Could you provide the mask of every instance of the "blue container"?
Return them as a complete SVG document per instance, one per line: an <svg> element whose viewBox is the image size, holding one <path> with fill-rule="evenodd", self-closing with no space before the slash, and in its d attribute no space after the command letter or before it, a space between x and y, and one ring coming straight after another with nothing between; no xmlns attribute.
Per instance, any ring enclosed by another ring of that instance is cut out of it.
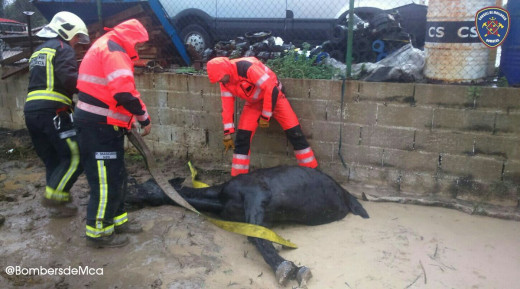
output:
<svg viewBox="0 0 520 289"><path fill-rule="evenodd" d="M500 65L501 72L506 78L510 86L520 86L520 1L516 0L509 0L507 6L510 16L510 25L511 25L509 33L502 46Z"/></svg>

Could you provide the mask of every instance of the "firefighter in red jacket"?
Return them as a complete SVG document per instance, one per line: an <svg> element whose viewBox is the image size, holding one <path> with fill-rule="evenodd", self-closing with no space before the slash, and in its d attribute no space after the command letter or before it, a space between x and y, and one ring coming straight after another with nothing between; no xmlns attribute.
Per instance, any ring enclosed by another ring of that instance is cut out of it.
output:
<svg viewBox="0 0 520 289"><path fill-rule="evenodd" d="M66 217L75 215L77 210L71 201L70 190L82 171L72 114L73 104L72 100L73 94L77 92L76 85L78 74L77 61L73 47L77 44L88 44L90 41L86 25L77 15L64 11L55 14L49 24L42 28L36 35L47 39L44 43L38 46L30 58L30 72L27 98L24 108L25 121L34 146L37 153L44 163L46 168L46 187L42 205L49 208L50 217Z"/></svg>
<svg viewBox="0 0 520 289"><path fill-rule="evenodd" d="M282 85L275 73L257 59L253 57L240 58L231 60L225 57L217 57L207 62L207 71L210 82L214 83L220 82L224 136L223 143L227 150L232 147L234 148L231 173L232 176L248 173L250 161L250 144L257 127L268 128L271 117L275 118L282 127L293 147L295 156L299 165L314 168L319 166L313 152L304 136L297 118L282 90ZM235 131L233 116L236 96L246 100L239 122L234 146L231 136Z"/></svg>
<svg viewBox="0 0 520 289"><path fill-rule="evenodd" d="M151 129L151 120L135 86L133 61L138 60L137 47L148 41L148 33L142 24L136 19L131 19L117 25L112 29L105 28L108 32L97 40L87 52L80 66L77 87L79 91L75 117L82 161L90 188L90 198L87 209L86 231L87 245L93 247L118 247L128 244L128 237L119 233L137 233L143 230L137 222L129 222L124 206L127 177L124 160L124 136L136 120L143 129L142 136L147 135Z"/></svg>

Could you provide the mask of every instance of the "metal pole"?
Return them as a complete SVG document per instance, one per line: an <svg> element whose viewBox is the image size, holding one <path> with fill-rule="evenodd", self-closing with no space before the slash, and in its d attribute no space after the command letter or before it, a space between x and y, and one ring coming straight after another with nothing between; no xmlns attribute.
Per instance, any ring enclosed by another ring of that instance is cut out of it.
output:
<svg viewBox="0 0 520 289"><path fill-rule="evenodd" d="M96 3L97 8L98 20L101 26L101 29L103 29L104 23L103 25L102 10L102 0L97 0Z"/></svg>
<svg viewBox="0 0 520 289"><path fill-rule="evenodd" d="M349 78L351 77L352 55L353 38L354 10L354 0L350 0L349 7L349 13L348 30L347 41L346 62L347 69L346 72L346 77Z"/></svg>
<svg viewBox="0 0 520 289"><path fill-rule="evenodd" d="M34 47L33 49L32 32L31 19L31 15L35 13L32 11L23 11L23 14L25 14L27 19L28 31L29 43L31 55L32 55Z"/></svg>

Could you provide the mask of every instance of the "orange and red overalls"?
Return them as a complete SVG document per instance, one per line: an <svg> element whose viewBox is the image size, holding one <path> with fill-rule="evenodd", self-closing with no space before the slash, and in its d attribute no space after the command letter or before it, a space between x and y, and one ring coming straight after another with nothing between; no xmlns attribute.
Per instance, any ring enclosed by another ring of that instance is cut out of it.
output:
<svg viewBox="0 0 520 289"><path fill-rule="evenodd" d="M304 136L297 118L282 90L282 85L275 73L257 59L253 57L240 58L231 60L225 57L218 57L208 61L207 68L210 83L218 82L226 74L230 75L229 83L220 83L222 106L222 115L224 134L233 134L235 130L233 117L236 97L240 97L246 101L239 120L232 163L231 175L234 176L249 172L250 156L250 144L258 125L259 118L269 121L271 117L276 119L286 133L287 137L293 146L295 156L299 165L314 168L318 165L313 152Z"/></svg>
<svg viewBox="0 0 520 289"><path fill-rule="evenodd" d="M112 234L115 226L121 225L128 221L127 214L124 208L125 188L127 176L124 161L124 138L126 130L131 128L134 118L143 126L150 124L150 119L145 106L135 85L133 61L139 59L134 45L148 41L148 33L142 24L136 19L130 19L118 25L97 40L87 52L80 66L77 87L79 91L75 117L79 133L78 139L83 163L91 191L87 211L86 235L90 238L96 238Z"/></svg>

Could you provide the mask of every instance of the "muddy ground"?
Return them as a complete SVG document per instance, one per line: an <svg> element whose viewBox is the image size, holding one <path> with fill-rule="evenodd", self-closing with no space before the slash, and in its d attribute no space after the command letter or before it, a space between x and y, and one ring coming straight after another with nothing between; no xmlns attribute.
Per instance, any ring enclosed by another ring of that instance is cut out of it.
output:
<svg viewBox="0 0 520 289"><path fill-rule="evenodd" d="M0 288L174 288L185 289L198 288L233 289L282 288L275 281L273 274L252 245L242 236L223 231L195 214L178 207L169 206L149 207L129 212L130 217L140 220L144 227L144 233L130 236L131 243L124 248L104 249L90 249L85 246L85 210L88 199L88 187L85 177L81 176L73 188L74 203L80 207L78 216L65 219L49 219L46 210L38 204L45 187L43 166L33 151L25 131L10 132L0 129L0 216ZM282 256L298 264L310 267L314 276L308 284L308 288L354 289L373 288L520 288L518 277L520 270L520 222L473 215L450 209L378 202L362 202L372 218L366 220L350 214L341 221L315 227L283 224L272 229L300 246L296 250L279 249ZM185 162L166 157L159 160L167 175L189 177ZM138 155L130 152L127 166L131 175L139 181L145 181L150 177ZM211 183L221 182L229 178L225 172L214 169L214 164L196 164L200 167L201 179ZM19 274L8 274L9 266L18 267ZM49 273L52 268L63 271L61 275ZM284 288L297 288L298 284L294 281ZM39 274L28 272L29 268L41 269ZM89 271L74 274L73 269Z"/></svg>

